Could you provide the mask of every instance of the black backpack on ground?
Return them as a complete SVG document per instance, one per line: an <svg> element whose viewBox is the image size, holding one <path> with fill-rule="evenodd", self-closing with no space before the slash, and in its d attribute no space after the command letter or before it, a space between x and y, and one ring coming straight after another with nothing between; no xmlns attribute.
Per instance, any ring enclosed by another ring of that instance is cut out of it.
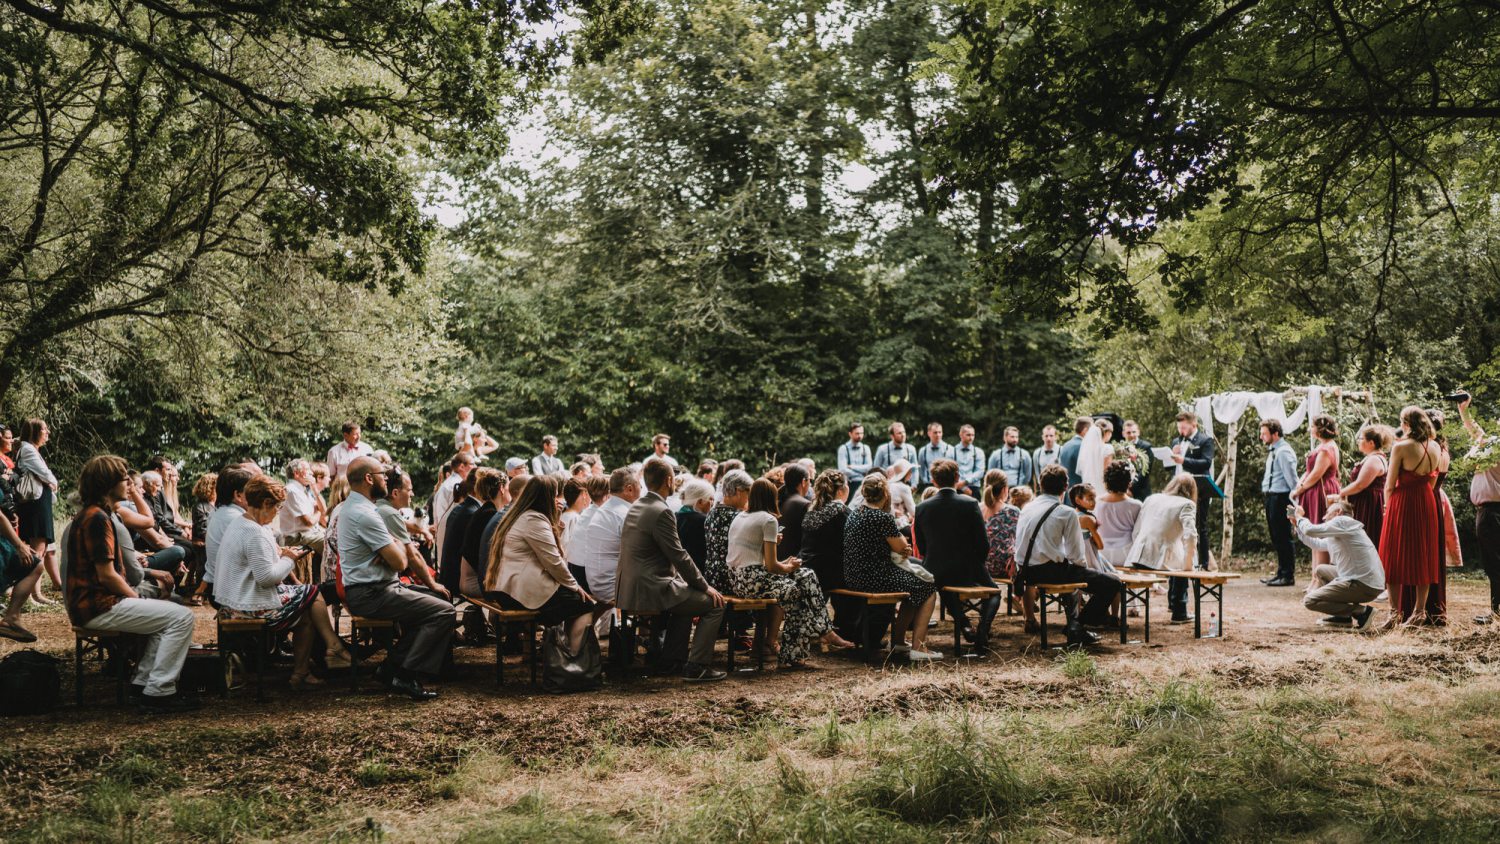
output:
<svg viewBox="0 0 1500 844"><path fill-rule="evenodd" d="M58 659L28 648L9 655L0 661L0 715L32 715L49 713L57 709L60 699L61 684Z"/></svg>

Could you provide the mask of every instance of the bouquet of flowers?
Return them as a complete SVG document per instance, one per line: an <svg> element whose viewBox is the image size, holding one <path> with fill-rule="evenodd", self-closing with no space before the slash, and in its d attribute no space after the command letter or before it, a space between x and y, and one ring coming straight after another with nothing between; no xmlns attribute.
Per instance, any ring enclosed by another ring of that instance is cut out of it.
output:
<svg viewBox="0 0 1500 844"><path fill-rule="evenodd" d="M1149 455L1144 449L1139 449L1133 444L1118 440L1114 444L1114 460L1124 462L1130 465L1132 472L1132 479L1139 478L1145 475L1149 466Z"/></svg>

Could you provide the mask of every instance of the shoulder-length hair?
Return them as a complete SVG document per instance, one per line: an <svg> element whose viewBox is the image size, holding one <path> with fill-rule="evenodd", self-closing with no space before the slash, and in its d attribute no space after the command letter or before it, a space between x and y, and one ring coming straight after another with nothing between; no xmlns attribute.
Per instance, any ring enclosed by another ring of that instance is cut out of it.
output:
<svg viewBox="0 0 1500 844"><path fill-rule="evenodd" d="M747 512L768 512L775 516L779 517L778 495L779 491L773 480L762 478L754 481L750 490Z"/></svg>

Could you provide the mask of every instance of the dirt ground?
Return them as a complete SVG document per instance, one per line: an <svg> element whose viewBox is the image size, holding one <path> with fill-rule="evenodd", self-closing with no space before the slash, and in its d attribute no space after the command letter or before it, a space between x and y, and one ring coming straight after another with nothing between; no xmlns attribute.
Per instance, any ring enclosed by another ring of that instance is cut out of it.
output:
<svg viewBox="0 0 1500 844"><path fill-rule="evenodd" d="M509 754L519 763L604 741L648 747L692 742L766 718L809 721L858 719L876 713L907 713L960 703L1019 708L1089 705L1092 697L1157 686L1173 679L1204 680L1220 688L1277 687L1333 673L1377 680L1425 677L1451 685L1500 658L1500 633L1471 623L1487 602L1484 580L1465 576L1450 581L1449 627L1381 634L1322 628L1301 605L1302 588L1264 588L1253 568L1226 588L1223 639L1194 640L1191 625L1168 626L1164 595L1153 597L1151 643L1121 645L1108 635L1094 653L1110 684L1082 685L1064 681L1057 654L1040 650L1035 637L1023 634L1019 617L997 619L994 657L955 662L948 622L932 631L929 645L951 657L937 664L883 671L841 657L819 656L813 670L740 675L718 684L691 686L670 678L646 679L585 694L555 698L526 684L520 665L508 669L509 684L495 688L491 648L458 648L456 677L440 686L441 699L418 705L365 684L353 695L339 674L325 688L298 692L286 687L286 669L271 675L266 702L257 704L247 689L227 699L210 699L198 713L147 720L131 709L115 707L113 686L88 663L85 707L73 707L71 635L63 612L30 612L24 621L41 636L37 648L64 657L64 706L53 715L5 719L0 758L0 839L51 808L75 799L83 784L109 761L134 753L164 760L206 793L250 792L324 801L347 795L399 811L425 800L420 790L391 784L373 787L355 776L362 762L376 756L421 772L451 771L466 747L477 745ZM215 638L211 610L199 609L197 640L210 643ZM0 656L25 647L0 639ZM1131 636L1139 637L1141 620L1132 618Z"/></svg>

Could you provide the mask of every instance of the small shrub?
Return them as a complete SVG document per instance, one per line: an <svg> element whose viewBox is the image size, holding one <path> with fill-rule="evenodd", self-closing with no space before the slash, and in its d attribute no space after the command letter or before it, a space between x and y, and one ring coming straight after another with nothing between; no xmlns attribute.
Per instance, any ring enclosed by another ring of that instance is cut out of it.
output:
<svg viewBox="0 0 1500 844"><path fill-rule="evenodd" d="M839 754L843 744L844 738L837 713L830 710L828 717L823 726L818 732L815 752L819 757L830 758Z"/></svg>
<svg viewBox="0 0 1500 844"><path fill-rule="evenodd" d="M1086 681L1094 681L1102 676L1092 655L1082 650L1071 650L1064 653L1059 660L1064 675L1070 679Z"/></svg>

